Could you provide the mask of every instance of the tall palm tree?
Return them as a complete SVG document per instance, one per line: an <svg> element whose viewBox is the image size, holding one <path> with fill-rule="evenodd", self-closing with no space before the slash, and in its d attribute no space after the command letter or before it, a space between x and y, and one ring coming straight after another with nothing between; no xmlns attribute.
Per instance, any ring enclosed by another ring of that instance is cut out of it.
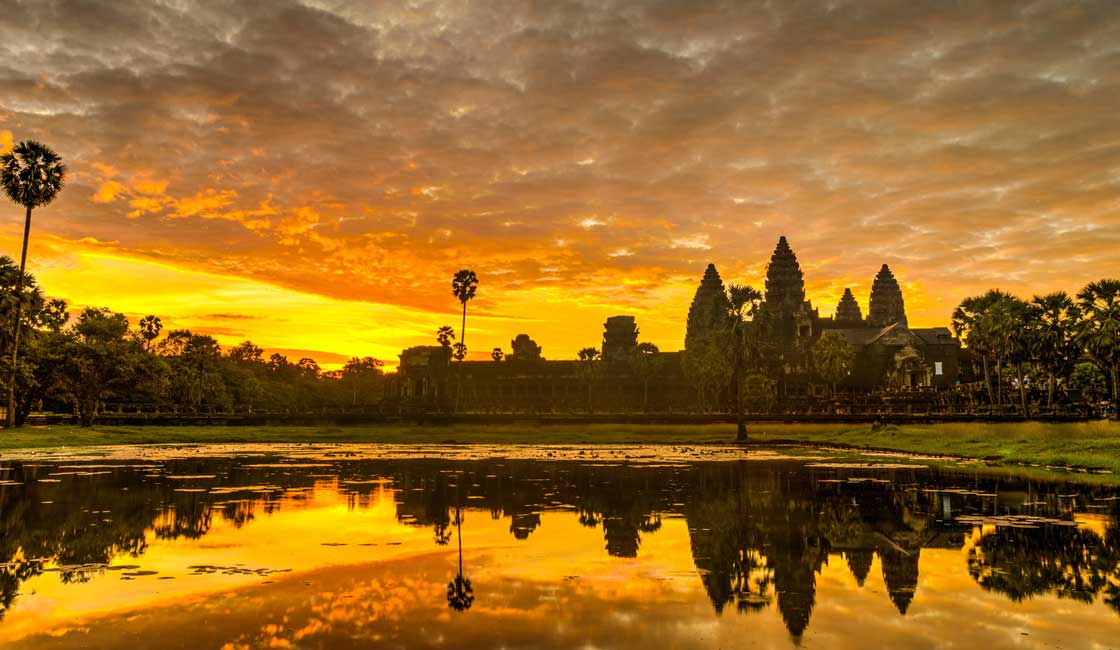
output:
<svg viewBox="0 0 1120 650"><path fill-rule="evenodd" d="M46 206L57 196L65 181L66 170L59 155L51 149L35 141L25 141L17 144L11 151L0 156L0 185L11 200L25 208L25 223L20 268L16 289L17 298L22 293L32 213L34 208ZM6 428L15 427L15 379L18 356L20 323L22 319L22 301L19 300L14 328L7 408Z"/></svg>
<svg viewBox="0 0 1120 650"><path fill-rule="evenodd" d="M1040 296L1034 296L1029 304L1028 327L1032 356L1047 374L1047 408L1053 408L1054 395L1057 377L1078 360L1080 349L1075 338L1081 315L1079 306L1068 294L1060 291Z"/></svg>
<svg viewBox="0 0 1120 650"><path fill-rule="evenodd" d="M1027 398L1023 366L1023 362L1029 362L1031 358L1027 303L1012 295L998 290L993 290L985 294L987 309L983 317L983 323L988 329L990 351L995 355L997 367L997 380L999 403L1001 407L1003 396L1002 369L1005 362L1013 368L1016 374L1022 411L1025 417L1031 417Z"/></svg>
<svg viewBox="0 0 1120 650"><path fill-rule="evenodd" d="M1083 316L1078 334L1078 338L1085 350L1099 366L1109 374L1110 378L1113 407L1113 417L1120 419L1120 337L1120 279L1105 279L1088 284L1078 295L1078 300Z"/></svg>
<svg viewBox="0 0 1120 650"><path fill-rule="evenodd" d="M466 350L465 337L465 323L467 307L467 303L475 297L477 291L478 279L474 271L467 269L461 269L454 276L452 282L453 295L459 300L462 306L462 319L458 345L462 353L456 355L460 365L465 357ZM458 373L459 377L457 383L455 409L456 413L459 408L459 402L461 390L461 366Z"/></svg>
<svg viewBox="0 0 1120 650"><path fill-rule="evenodd" d="M760 291L750 286L730 284L727 291L727 311L725 317L724 332L729 338L731 353L732 384L736 411L736 442L744 444L747 440L747 434L744 411L742 384L743 370L755 355L757 336L752 335L757 333L754 321L760 310L763 296Z"/></svg>
<svg viewBox="0 0 1120 650"><path fill-rule="evenodd" d="M953 312L951 322L955 334L962 339L969 350L981 359L985 383L990 402L993 406L1000 402L993 388L989 363L993 355L993 350L996 344L990 310L995 302L1005 295L997 290L992 290L982 295L965 298Z"/></svg>
<svg viewBox="0 0 1120 650"><path fill-rule="evenodd" d="M594 387L597 382L602 371L601 360L601 354L599 350L593 347L585 347L578 351L577 356L579 363L577 370L580 376L586 384L588 389L588 413L593 413L593 391Z"/></svg>
<svg viewBox="0 0 1120 650"><path fill-rule="evenodd" d="M650 382L660 371L663 365L663 360L659 355L659 348L652 342L642 342L637 344L630 361L631 368L643 385L643 398L642 402L643 412L648 412L648 406L649 386Z"/></svg>

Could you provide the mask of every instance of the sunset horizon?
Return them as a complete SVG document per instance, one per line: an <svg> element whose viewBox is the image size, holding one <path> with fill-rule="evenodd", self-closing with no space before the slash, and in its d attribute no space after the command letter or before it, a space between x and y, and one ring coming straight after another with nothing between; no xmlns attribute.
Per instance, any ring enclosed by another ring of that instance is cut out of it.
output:
<svg viewBox="0 0 1120 650"><path fill-rule="evenodd" d="M728 280L760 287L774 242L784 233L804 266L808 298L826 316L849 287L865 311L870 283L883 262L899 277L913 323L943 327L961 299L996 287L1023 297L1060 290L1072 293L1120 266L1120 204L1116 192L1117 85L1106 41L1118 18L1100 6L1037 3L978 12L911 5L728 6L612 3L598 7L430 3L409 9L287 2L232 5L189 13L170 6L120 3L53 16L50 7L18 4L8 14L3 47L23 58L0 87L0 150L22 140L40 140L59 151L71 171L65 191L36 217L28 264L46 292L78 308L104 306L131 316L159 315L167 328L211 334L226 347L248 339L270 350L295 351L332 368L351 356L373 356L393 364L401 348L432 343L436 327L453 323L457 308L446 281L458 268L473 268L480 277L470 357L481 359L522 332L538 340L549 358L571 358L584 345L595 345L608 315L634 314L644 338L667 350L681 349L690 295L709 262ZM0 234L3 253L18 259L21 211L9 204Z"/></svg>
<svg viewBox="0 0 1120 650"><path fill-rule="evenodd" d="M1120 604L1120 0L0 0L0 650L220 650L405 648L409 650L740 650L1114 647Z"/></svg>

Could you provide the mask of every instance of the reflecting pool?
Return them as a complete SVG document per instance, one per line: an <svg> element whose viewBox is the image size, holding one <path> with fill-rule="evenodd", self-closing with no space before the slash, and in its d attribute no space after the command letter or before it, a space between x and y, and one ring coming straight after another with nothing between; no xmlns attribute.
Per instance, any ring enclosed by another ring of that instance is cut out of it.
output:
<svg viewBox="0 0 1120 650"><path fill-rule="evenodd" d="M410 448L306 445L113 449L0 458L0 648L437 648L1018 648L1029 647L1106 648L1120 645L1120 489L1103 484L997 473L980 466L931 467L917 461L887 457L848 458L807 451L745 453L735 448Z"/></svg>

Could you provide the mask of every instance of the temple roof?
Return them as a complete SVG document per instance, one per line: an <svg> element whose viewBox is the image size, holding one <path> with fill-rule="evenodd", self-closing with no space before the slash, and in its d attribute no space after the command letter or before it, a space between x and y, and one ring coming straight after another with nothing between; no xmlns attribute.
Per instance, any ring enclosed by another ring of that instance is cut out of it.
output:
<svg viewBox="0 0 1120 650"><path fill-rule="evenodd" d="M697 289L689 309L686 328L685 347L688 348L690 341L702 340L708 337L718 325L717 321L726 298L723 282L714 264L709 264Z"/></svg>
<svg viewBox="0 0 1120 650"><path fill-rule="evenodd" d="M838 304L836 312L836 321L851 322L862 322L863 318L860 308L850 288L845 288L843 295Z"/></svg>
<svg viewBox="0 0 1120 650"><path fill-rule="evenodd" d="M894 323L908 324L900 285L887 265L883 264L873 283L869 303L868 324L875 326L884 326Z"/></svg>
<svg viewBox="0 0 1120 650"><path fill-rule="evenodd" d="M796 257L785 236L781 236L776 246L767 270L767 274L765 282L766 291L765 302L772 308L783 307L792 309L802 305L805 301L803 274Z"/></svg>

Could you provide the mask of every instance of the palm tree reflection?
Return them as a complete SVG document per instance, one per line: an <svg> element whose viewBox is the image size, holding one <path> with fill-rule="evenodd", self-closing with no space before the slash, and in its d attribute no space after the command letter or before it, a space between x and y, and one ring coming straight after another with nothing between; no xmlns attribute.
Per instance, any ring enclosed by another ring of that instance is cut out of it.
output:
<svg viewBox="0 0 1120 650"><path fill-rule="evenodd" d="M463 516L461 505L461 493L457 485L456 513L454 523L456 527L456 535L458 542L458 572L454 579L448 583L446 596L449 607L457 611L465 611L469 609L474 601L473 589L470 580L464 577L463 572L462 539L461 527Z"/></svg>

